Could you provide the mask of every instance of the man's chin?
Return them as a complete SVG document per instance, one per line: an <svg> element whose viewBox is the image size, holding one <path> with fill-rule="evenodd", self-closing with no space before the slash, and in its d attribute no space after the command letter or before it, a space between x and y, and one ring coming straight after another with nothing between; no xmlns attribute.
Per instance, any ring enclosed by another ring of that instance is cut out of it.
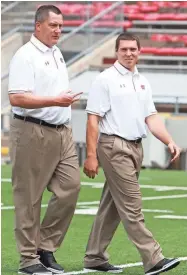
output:
<svg viewBox="0 0 187 275"><path fill-rule="evenodd" d="M56 45L58 43L59 39L60 38L53 38L52 43L54 45Z"/></svg>

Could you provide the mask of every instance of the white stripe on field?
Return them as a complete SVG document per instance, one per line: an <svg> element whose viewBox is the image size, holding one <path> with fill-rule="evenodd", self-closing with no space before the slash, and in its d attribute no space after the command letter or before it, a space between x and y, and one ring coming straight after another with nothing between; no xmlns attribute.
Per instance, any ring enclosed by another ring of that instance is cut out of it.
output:
<svg viewBox="0 0 187 275"><path fill-rule="evenodd" d="M85 204L87 208L84 207L83 209L77 209L75 210L75 214L90 215L96 215L97 211L98 211L98 207L95 207L89 208L89 205L94 204L96 203L94 202L95 203L91 202L86 202L83 204ZM169 210L150 209L142 209L143 212L152 213L173 213L173 211ZM4 210L9 210L14 209L14 206L2 206L1 209ZM47 204L42 204L41 207L44 208L48 206ZM79 203L76 204L79 205ZM98 201L97 203L99 203Z"/></svg>
<svg viewBox="0 0 187 275"><path fill-rule="evenodd" d="M173 215L161 215L159 216L154 216L154 218L165 219L182 219L187 220L187 216L183 216Z"/></svg>
<svg viewBox="0 0 187 275"><path fill-rule="evenodd" d="M6 178L2 178L1 181L2 182L11 182L11 179Z"/></svg>
<svg viewBox="0 0 187 275"><path fill-rule="evenodd" d="M179 190L186 191L187 189L187 187L175 186L169 186L151 185L147 185L143 184L145 185L140 184L140 188L145 189L154 189L156 191L168 191ZM90 186L94 188L102 188L104 185L104 183L100 182L92 182L94 183L88 182L81 182L81 185L86 186Z"/></svg>
<svg viewBox="0 0 187 275"><path fill-rule="evenodd" d="M141 185L140 183L140 186L141 188L150 189L150 188L155 190L156 191L168 191L179 190L186 191L187 189L187 187L173 186L167 186L151 185Z"/></svg>
<svg viewBox="0 0 187 275"><path fill-rule="evenodd" d="M181 198L186 198L187 196L187 194L183 194L185 195L175 195L165 196L161 196L147 197L143 197L142 200L159 200L166 199Z"/></svg>
<svg viewBox="0 0 187 275"><path fill-rule="evenodd" d="M89 270L91 271L85 270L87 271L81 270L80 271L76 271L66 272L62 274L69 275L74 275L83 274L92 273L90 272L94 273L98 271ZM135 262L137 263L132 263L120 265L116 265L117 267L124 268L128 268L133 267L142 266L142 262ZM181 261L187 261L187 257L179 257L181 258L177 258Z"/></svg>
<svg viewBox="0 0 187 275"><path fill-rule="evenodd" d="M182 198L186 198L187 196L187 194L183 194L185 195L177 195L165 196L161 196L147 197L143 197L142 200L158 200L167 199ZM2 206L1 209L3 210L14 209L14 206ZM77 206L78 205L88 205L88 202L78 202ZM91 204L95 205L93 204L97 204L100 202L98 201L93 201L95 202L90 202L90 206ZM44 204L40 207L47 207L47 204Z"/></svg>
<svg viewBox="0 0 187 275"><path fill-rule="evenodd" d="M186 191L187 189L187 187L175 186L170 186L154 185L144 185L140 184L140 187L144 189L144 188L147 189L153 189L157 191L166 191L179 190ZM101 188L105 185L104 184L103 182L81 182L81 185L86 186L90 186L96 188ZM11 179L6 178L2 178L1 181L2 182L11 182Z"/></svg>

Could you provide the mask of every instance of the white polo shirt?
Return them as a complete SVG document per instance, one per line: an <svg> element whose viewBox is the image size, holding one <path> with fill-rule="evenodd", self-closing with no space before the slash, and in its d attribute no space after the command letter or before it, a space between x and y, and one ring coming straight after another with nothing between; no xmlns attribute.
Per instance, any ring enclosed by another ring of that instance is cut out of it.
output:
<svg viewBox="0 0 187 275"><path fill-rule="evenodd" d="M103 118L99 122L100 132L110 135L114 134L129 140L133 140L146 137L146 129L145 118L157 112L152 99L152 93L150 85L146 78L139 73L136 67L134 74L125 68L117 61L114 64L114 65L102 72L93 83L89 92L86 111L91 114L96 114Z"/></svg>
<svg viewBox="0 0 187 275"><path fill-rule="evenodd" d="M18 93L31 92L35 95L42 96L56 96L64 91L69 89L69 83L67 70L65 62L63 57L58 47L54 46L51 48L49 48L41 42L32 34L30 41L21 47L16 53L12 59L10 64L9 77L9 85L8 89L9 93ZM71 107L60 107L49 107L34 109L28 109L16 107L12 107L13 113L23 116L29 116L37 118L45 121L49 123L58 125L61 124L66 124L70 121L71 117Z"/></svg>

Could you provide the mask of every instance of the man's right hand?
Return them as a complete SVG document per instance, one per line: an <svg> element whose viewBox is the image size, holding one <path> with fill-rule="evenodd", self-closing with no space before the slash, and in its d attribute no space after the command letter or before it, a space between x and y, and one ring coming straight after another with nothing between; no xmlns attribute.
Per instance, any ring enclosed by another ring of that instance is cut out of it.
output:
<svg viewBox="0 0 187 275"><path fill-rule="evenodd" d="M84 92L81 92L73 94L72 95L71 90L68 90L68 91L61 93L59 96L55 97L54 102L54 104L55 106L68 107L80 99L80 95Z"/></svg>
<svg viewBox="0 0 187 275"><path fill-rule="evenodd" d="M90 178L94 179L96 175L97 173L98 175L98 168L99 166L97 158L93 156L91 156L89 157L85 160L83 172Z"/></svg>

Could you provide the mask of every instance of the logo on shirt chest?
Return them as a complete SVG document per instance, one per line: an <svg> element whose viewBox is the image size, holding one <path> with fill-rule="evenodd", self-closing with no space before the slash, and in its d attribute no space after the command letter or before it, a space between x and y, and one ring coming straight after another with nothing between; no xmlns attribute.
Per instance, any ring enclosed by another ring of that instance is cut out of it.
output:
<svg viewBox="0 0 187 275"><path fill-rule="evenodd" d="M144 90L145 90L145 85L141 84L141 89Z"/></svg>
<svg viewBox="0 0 187 275"><path fill-rule="evenodd" d="M45 64L47 67L49 65L49 61L46 61Z"/></svg>
<svg viewBox="0 0 187 275"><path fill-rule="evenodd" d="M120 88L124 88L125 86L125 84L120 84Z"/></svg>

